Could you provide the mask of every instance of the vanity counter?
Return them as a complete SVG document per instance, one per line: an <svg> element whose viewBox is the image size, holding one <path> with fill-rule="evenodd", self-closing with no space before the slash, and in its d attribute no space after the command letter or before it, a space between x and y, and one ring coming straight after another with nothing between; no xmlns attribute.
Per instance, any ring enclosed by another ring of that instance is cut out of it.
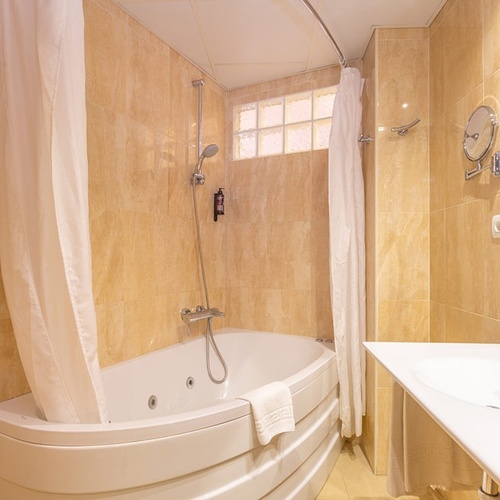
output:
<svg viewBox="0 0 500 500"><path fill-rule="evenodd" d="M462 400L435 389L422 381L416 375L415 368L419 363L434 358L465 358L500 361L500 344L464 344L442 343L380 342L365 342L364 345L368 352L388 370L394 378L425 410L476 462L496 483L500 485L500 409L488 407ZM500 380L498 380L498 391L500 394Z"/></svg>

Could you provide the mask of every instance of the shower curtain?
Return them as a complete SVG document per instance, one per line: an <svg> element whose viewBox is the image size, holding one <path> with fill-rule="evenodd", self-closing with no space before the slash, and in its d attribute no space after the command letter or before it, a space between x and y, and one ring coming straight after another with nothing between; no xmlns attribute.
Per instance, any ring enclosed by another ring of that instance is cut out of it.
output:
<svg viewBox="0 0 500 500"><path fill-rule="evenodd" d="M0 262L7 301L22 364L38 408L49 421L69 423L93 423L107 420L97 352L96 322L92 291L88 206L83 13L81 0L0 0L0 181Z"/></svg>
<svg viewBox="0 0 500 500"><path fill-rule="evenodd" d="M330 276L332 309L340 388L340 416L342 423L342 435L346 437L360 436L362 432L362 417L365 412L365 356L362 344L366 337L366 323L364 209L364 189L361 165L361 158L358 140L361 124L361 98L363 83L357 68L343 68L334 104L329 151L329 187L330 253Z"/></svg>

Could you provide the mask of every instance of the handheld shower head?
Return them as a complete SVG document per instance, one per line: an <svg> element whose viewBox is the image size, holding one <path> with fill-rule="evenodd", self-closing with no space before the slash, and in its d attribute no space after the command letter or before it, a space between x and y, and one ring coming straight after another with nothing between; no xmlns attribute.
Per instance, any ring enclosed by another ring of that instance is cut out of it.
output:
<svg viewBox="0 0 500 500"><path fill-rule="evenodd" d="M211 144L207 146L206 146L202 153L201 152L201 156L205 158L209 158L213 156L217 153L219 149L217 145L215 144Z"/></svg>
<svg viewBox="0 0 500 500"><path fill-rule="evenodd" d="M205 178L201 171L202 165L205 158L209 158L213 156L217 153L219 148L216 144L211 144L206 146L202 152L195 167L193 174L193 179L196 184L204 184Z"/></svg>

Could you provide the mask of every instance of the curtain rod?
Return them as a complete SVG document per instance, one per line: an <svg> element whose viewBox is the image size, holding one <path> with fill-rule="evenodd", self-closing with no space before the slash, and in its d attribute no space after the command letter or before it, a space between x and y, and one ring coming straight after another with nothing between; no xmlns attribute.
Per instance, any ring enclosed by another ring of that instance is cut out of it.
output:
<svg viewBox="0 0 500 500"><path fill-rule="evenodd" d="M308 9L316 18L320 24L325 33L333 44L338 56L339 61L343 68L348 67L348 64L343 54L332 35L327 27L318 13L310 3L308 0L301 0L302 2Z"/></svg>

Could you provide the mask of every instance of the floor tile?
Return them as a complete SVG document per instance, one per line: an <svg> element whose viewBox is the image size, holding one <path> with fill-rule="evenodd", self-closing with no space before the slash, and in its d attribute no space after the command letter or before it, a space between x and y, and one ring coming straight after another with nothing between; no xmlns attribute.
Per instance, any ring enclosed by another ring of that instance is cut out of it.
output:
<svg viewBox="0 0 500 500"><path fill-rule="evenodd" d="M361 449L358 445L353 445L347 441L343 448L335 466L323 488L315 500L385 500L393 498L386 493L386 476L378 476L373 473L369 464ZM413 496L400 497L400 500L418 500L418 498ZM431 500L426 497L420 499L421 500Z"/></svg>

